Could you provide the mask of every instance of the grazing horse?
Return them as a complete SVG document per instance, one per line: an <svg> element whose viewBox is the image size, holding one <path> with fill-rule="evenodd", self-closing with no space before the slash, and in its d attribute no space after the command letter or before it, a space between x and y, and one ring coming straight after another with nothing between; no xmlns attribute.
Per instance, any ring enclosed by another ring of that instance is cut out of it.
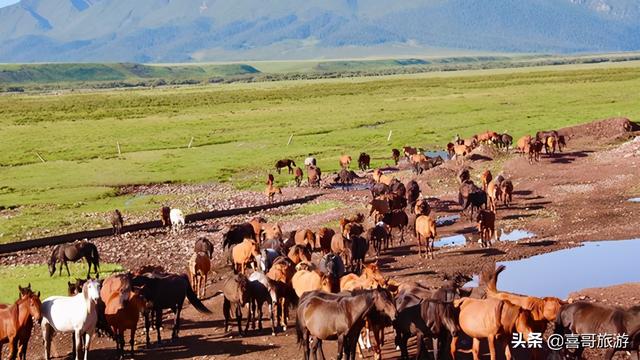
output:
<svg viewBox="0 0 640 360"><path fill-rule="evenodd" d="M31 334L34 320L40 322L42 318L40 297L40 293L32 293L30 285L25 288L19 287L20 297L14 304L10 305L0 304L0 356L2 353L2 347L4 343L9 343L9 360L15 360L18 355L20 359L26 359L26 351Z"/></svg>
<svg viewBox="0 0 640 360"><path fill-rule="evenodd" d="M235 313L239 335L242 336L243 334L241 322L242 322L242 309L245 305L250 303L249 289L248 288L249 281L243 273L240 273L230 278L224 283L223 292L224 296L223 309L223 313L225 320L225 332L229 332L229 322L231 318L231 311ZM248 318L244 334L248 331L249 324L251 321L251 313L249 310Z"/></svg>
<svg viewBox="0 0 640 360"><path fill-rule="evenodd" d="M486 338L488 341L491 359L496 360L496 340L498 340L500 349L504 349L505 359L510 360L511 354L509 342L514 332L522 334L524 339L528 339L532 332L533 320L529 311L509 302L492 298L484 299L466 298L454 300L454 306L459 309L459 326L463 332L473 339L472 352L474 360L479 360L480 339ZM458 336L454 336L450 346L451 357L455 359Z"/></svg>
<svg viewBox="0 0 640 360"><path fill-rule="evenodd" d="M98 316L96 306L97 302L100 298L100 286L97 280L88 280L83 286L83 292L71 297L59 296L53 296L44 300L41 307L42 317L41 328L44 341L45 355L46 360L50 360L50 349L54 332L74 332L74 338L76 346L76 350L75 359L78 360L84 344L84 359L87 360L90 348L91 340L95 332Z"/></svg>
<svg viewBox="0 0 640 360"><path fill-rule="evenodd" d="M347 155L341 155L340 159L339 160L340 167L344 169L349 168L350 164L352 160L351 156Z"/></svg>
<svg viewBox="0 0 640 360"><path fill-rule="evenodd" d="M529 156L529 161L531 165L535 161L537 162L540 161L540 157L543 147L543 143L539 140L535 140L530 145L528 154Z"/></svg>
<svg viewBox="0 0 640 360"><path fill-rule="evenodd" d="M327 295L311 292L302 299L297 309L296 330L298 343L304 348L304 360L309 359L310 351L310 339L313 339L312 348L315 358L317 358L317 351L319 347L322 355L323 354L321 345L323 340L337 340L338 344L337 360L341 360L344 352L347 360L355 359L355 351L358 337L366 319L372 315L382 315L394 321L397 313L391 295L388 290L377 288L379 289L357 291L350 295Z"/></svg>
<svg viewBox="0 0 640 360"><path fill-rule="evenodd" d="M309 166L307 172L308 183L310 187L319 187L321 182L321 170L319 167L313 166Z"/></svg>
<svg viewBox="0 0 640 360"><path fill-rule="evenodd" d="M580 302L570 304L566 304L561 307L555 323L555 333L563 335L568 334L606 334L617 335L628 334L630 342L626 347L617 347L613 346L607 349L603 359L610 360L617 351L631 351L633 359L639 359L639 350L637 341L633 341L637 336L640 325L640 306L635 306L628 309L592 303ZM581 346L575 350L574 354L576 358L581 359L584 348Z"/></svg>
<svg viewBox="0 0 640 360"><path fill-rule="evenodd" d="M282 168L288 168L288 172L289 174L293 174L293 167L297 166L293 160L289 159L280 159L282 160L278 160L275 164L276 171L280 174Z"/></svg>
<svg viewBox="0 0 640 360"><path fill-rule="evenodd" d="M161 220L162 226L165 227L166 227L171 225L170 214L171 209L169 207L165 206L162 206L160 210Z"/></svg>
<svg viewBox="0 0 640 360"><path fill-rule="evenodd" d="M462 213L466 212L466 209L470 207L470 211L469 218L473 218L474 208L480 209L484 204L485 209L487 205L487 196L486 192L479 188L471 182L466 182L461 185L459 189L459 203L462 207Z"/></svg>
<svg viewBox="0 0 640 360"><path fill-rule="evenodd" d="M121 213L118 209L115 209L110 215L110 222L112 226L114 233L114 235L118 235L120 234L123 227L123 217Z"/></svg>
<svg viewBox="0 0 640 360"><path fill-rule="evenodd" d="M132 285L140 288L140 292L145 299L151 304L151 308L144 312L146 336L146 345L150 346L150 332L151 322L155 319L155 327L157 334L157 343L161 343L162 314L164 309L169 309L175 314L172 332L172 339L177 339L180 327L180 314L182 310L185 296L198 312L210 314L210 310L201 302L191 288L187 275L183 274L181 275L169 273L144 273L133 277L131 281Z"/></svg>
<svg viewBox="0 0 640 360"><path fill-rule="evenodd" d="M422 245L423 239L425 242L425 258L434 258L433 249L433 245L437 236L436 223L434 219L427 215L421 215L417 217L415 227L415 232L416 238L418 242L418 249L419 257L423 256L422 255Z"/></svg>
<svg viewBox="0 0 640 360"><path fill-rule="evenodd" d="M363 152L361 153L360 154L358 160L359 169L363 171L364 171L370 168L370 159L371 161L370 155L364 152Z"/></svg>
<svg viewBox="0 0 640 360"><path fill-rule="evenodd" d="M250 305L250 311L248 320L251 324L252 329L256 329L256 319L258 323L258 329L262 329L263 306L265 302L268 304L269 314L271 321L272 335L276 334L274 314L274 307L277 303L277 286L276 281L269 279L264 273L256 271L251 274L248 280L247 289Z"/></svg>
<svg viewBox="0 0 640 360"><path fill-rule="evenodd" d="M434 359L442 359L444 354L439 353L443 346L448 336L454 337L458 335L459 329L457 323L456 310L451 302L445 302L429 299L425 299L415 305L410 306L398 311L398 317L394 325L397 334L396 339L396 345L400 346L401 354L401 359L408 359L409 357L407 346L408 341L411 336L416 335L417 350L416 359L421 359L424 338L431 338L432 342Z"/></svg>
<svg viewBox="0 0 640 360"><path fill-rule="evenodd" d="M401 155L399 150L394 148L393 150L392 148L392 160L394 160L395 165L398 165L399 160Z"/></svg>
<svg viewBox="0 0 640 360"><path fill-rule="evenodd" d="M210 260L211 259L213 254L214 249L213 245L208 239L204 237L200 237L195 243L194 248L194 252L201 252L206 253Z"/></svg>
<svg viewBox="0 0 640 360"><path fill-rule="evenodd" d="M52 277L56 270L56 263L61 262L59 273L61 277L63 264L69 277L70 275L67 262L70 261L75 262L82 258L86 259L88 266L87 278L90 276L91 268L92 264L97 277L99 274L99 254L96 246L92 243L85 241L77 241L73 243L56 245L53 249L48 264L49 273Z"/></svg>
<svg viewBox="0 0 640 360"><path fill-rule="evenodd" d="M463 160L465 156L469 155L470 154L472 149L470 146L466 145L462 144L464 145L454 145L454 149L453 147L455 157L459 160Z"/></svg>
<svg viewBox="0 0 640 360"><path fill-rule="evenodd" d="M300 167L296 167L294 171L294 178L296 185L296 187L300 187L302 181L304 176L303 171Z"/></svg>
<svg viewBox="0 0 640 360"><path fill-rule="evenodd" d="M199 298L203 298L206 292L207 278L211 268L211 264L209 256L203 252L195 252L188 262L188 274L192 288Z"/></svg>
<svg viewBox="0 0 640 360"><path fill-rule="evenodd" d="M510 135L505 133L500 136L500 140L499 144L503 147L505 148L506 152L509 152L509 147L512 145L513 141L513 137Z"/></svg>
<svg viewBox="0 0 640 360"><path fill-rule="evenodd" d="M233 267L234 273L244 273L248 264L253 264L256 258L256 257L260 256L260 251L259 244L255 240L251 239L244 239L242 243L235 245L232 249L231 254L233 262Z"/></svg>
<svg viewBox="0 0 640 360"><path fill-rule="evenodd" d="M477 224L478 230L480 234L482 247L487 247L491 246L491 240L494 236L495 232L495 225L496 215L494 211L482 209L478 213L476 217Z"/></svg>
<svg viewBox="0 0 640 360"><path fill-rule="evenodd" d="M125 344L125 331L130 330L130 351L133 358L135 333L140 313L147 309L148 304L144 298L139 292L139 289L134 288L131 283L131 274L120 274L111 276L105 279L100 290L100 297L105 304L104 313L106 321L114 334L116 339L116 346L119 358L124 358Z"/></svg>
<svg viewBox="0 0 640 360"><path fill-rule="evenodd" d="M185 225L185 218L183 212L179 209L174 208L170 210L170 219L173 233L174 232L179 232Z"/></svg>
<svg viewBox="0 0 640 360"><path fill-rule="evenodd" d="M272 203L276 194L278 194L282 196L282 192L280 187L274 186L276 185L270 184L272 185L268 185L265 190L265 195L267 195L269 203Z"/></svg>

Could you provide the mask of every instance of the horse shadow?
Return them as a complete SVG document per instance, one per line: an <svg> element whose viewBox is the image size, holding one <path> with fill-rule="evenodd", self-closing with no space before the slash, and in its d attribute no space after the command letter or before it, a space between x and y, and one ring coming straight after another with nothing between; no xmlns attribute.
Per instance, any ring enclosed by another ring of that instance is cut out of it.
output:
<svg viewBox="0 0 640 360"><path fill-rule="evenodd" d="M508 215L501 218L504 220L515 220L532 217L535 215L533 214L511 214L513 215Z"/></svg>
<svg viewBox="0 0 640 360"><path fill-rule="evenodd" d="M189 359L193 358L223 355L231 357L245 355L251 353L276 349L280 347L276 345L264 345L250 344L242 341L242 339L235 340L215 341L215 345L212 338L196 335L181 337L179 341L154 349L149 349L143 352L143 358L168 359Z"/></svg>
<svg viewBox="0 0 640 360"><path fill-rule="evenodd" d="M588 157L590 153L594 152L589 150L585 150L583 151L579 151L563 153L547 154L547 157L551 159L551 163L557 163L566 164L574 162L576 159L581 158Z"/></svg>
<svg viewBox="0 0 640 360"><path fill-rule="evenodd" d="M512 194L522 196L528 195L531 195L533 192L530 190L517 190L512 192L514 193Z"/></svg>
<svg viewBox="0 0 640 360"><path fill-rule="evenodd" d="M480 249L458 250L457 252L464 255L476 255L474 254L480 255L484 257L500 255L503 255L507 253L503 251L496 248L478 248Z"/></svg>
<svg viewBox="0 0 640 360"><path fill-rule="evenodd" d="M557 242L558 241L551 240L545 240L541 241L531 242L519 243L518 246L539 247L555 245Z"/></svg>
<svg viewBox="0 0 640 360"><path fill-rule="evenodd" d="M418 275L435 275L438 273L432 270L428 270L424 269L426 270L418 270L402 274L399 275L402 277L406 277ZM412 267L413 268L416 266Z"/></svg>

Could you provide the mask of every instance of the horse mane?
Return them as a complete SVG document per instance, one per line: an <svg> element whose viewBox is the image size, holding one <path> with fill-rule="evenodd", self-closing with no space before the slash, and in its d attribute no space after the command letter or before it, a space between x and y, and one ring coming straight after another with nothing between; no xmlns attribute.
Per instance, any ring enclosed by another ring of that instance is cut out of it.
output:
<svg viewBox="0 0 640 360"><path fill-rule="evenodd" d="M61 246L62 245L58 244L53 247L49 262L49 264L54 264L55 260L57 260L57 256Z"/></svg>

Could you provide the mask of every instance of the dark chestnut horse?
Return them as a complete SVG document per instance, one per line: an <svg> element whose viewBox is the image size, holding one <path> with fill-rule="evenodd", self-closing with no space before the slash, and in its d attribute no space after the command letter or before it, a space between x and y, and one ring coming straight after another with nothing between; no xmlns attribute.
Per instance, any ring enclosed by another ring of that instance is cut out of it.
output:
<svg viewBox="0 0 640 360"><path fill-rule="evenodd" d="M364 171L370 168L370 159L371 161L370 155L364 152L363 152L359 155L358 162L360 170Z"/></svg>
<svg viewBox="0 0 640 360"><path fill-rule="evenodd" d="M633 335L637 333L640 329L640 306L635 306L628 309L591 303L581 302L567 304L562 306L556 318L555 329L554 333L563 334L608 334L617 335L626 334L630 336L629 341L631 345ZM604 359L611 360L616 351L631 350L633 359L639 359L638 348L636 343L634 348L630 346L624 347L612 347L606 350ZM573 354L580 360L584 348L580 347Z"/></svg>
<svg viewBox="0 0 640 360"><path fill-rule="evenodd" d="M110 214L110 222L112 226L114 233L114 235L119 235L121 232L123 225L123 217L121 213L117 208L115 211Z"/></svg>
<svg viewBox="0 0 640 360"><path fill-rule="evenodd" d="M26 352L29 339L31 335L33 324L33 319L39 322L42 318L41 309L40 293L33 293L29 286L25 288L19 287L20 297L14 304L10 305L0 304L0 355L2 352L2 347L4 343L9 343L9 359L14 360L19 355L20 359L26 359Z"/></svg>
<svg viewBox="0 0 640 360"><path fill-rule="evenodd" d="M70 276L67 262L70 261L74 262L83 258L87 261L88 269L87 278L90 278L91 266L92 264L97 277L99 274L99 254L96 246L92 243L85 241L78 241L73 243L57 245L53 248L48 265L50 276L53 276L56 270L56 263L61 262L59 273L61 276L63 264L66 269L68 276Z"/></svg>
<svg viewBox="0 0 640 360"><path fill-rule="evenodd" d="M209 259L211 259L213 254L213 249L214 251L213 245L207 238L203 237L202 237L195 241L194 250L195 253L200 252L202 252L208 255Z"/></svg>
<svg viewBox="0 0 640 360"><path fill-rule="evenodd" d="M280 175L282 167L283 168L288 168L288 172L289 174L293 174L293 167L297 166L293 160L289 159L282 159L277 161L275 165L276 170Z"/></svg>
<svg viewBox="0 0 640 360"><path fill-rule="evenodd" d="M395 165L397 165L399 161L401 155L399 150L394 148L393 150L392 148L392 158L394 161Z"/></svg>
<svg viewBox="0 0 640 360"><path fill-rule="evenodd" d="M296 329L298 343L304 348L304 360L309 359L310 351L313 350L314 358L317 358L317 351L320 347L322 356L322 340L337 340L338 346L337 359L341 360L344 352L347 360L355 359L357 341L366 319L374 315L384 316L394 321L396 317L396 310L391 293L387 289L378 288L373 290L363 290L355 291L349 294L323 294L319 291L311 291L302 296L297 310ZM313 340L311 350L309 345L312 338Z"/></svg>

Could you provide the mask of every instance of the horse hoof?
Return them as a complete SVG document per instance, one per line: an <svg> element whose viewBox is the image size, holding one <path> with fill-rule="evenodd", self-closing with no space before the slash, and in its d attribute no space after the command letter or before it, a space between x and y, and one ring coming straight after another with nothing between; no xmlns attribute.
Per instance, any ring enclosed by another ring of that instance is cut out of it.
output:
<svg viewBox="0 0 640 360"><path fill-rule="evenodd" d="M276 336L276 333L274 332L272 332L272 336Z"/></svg>

